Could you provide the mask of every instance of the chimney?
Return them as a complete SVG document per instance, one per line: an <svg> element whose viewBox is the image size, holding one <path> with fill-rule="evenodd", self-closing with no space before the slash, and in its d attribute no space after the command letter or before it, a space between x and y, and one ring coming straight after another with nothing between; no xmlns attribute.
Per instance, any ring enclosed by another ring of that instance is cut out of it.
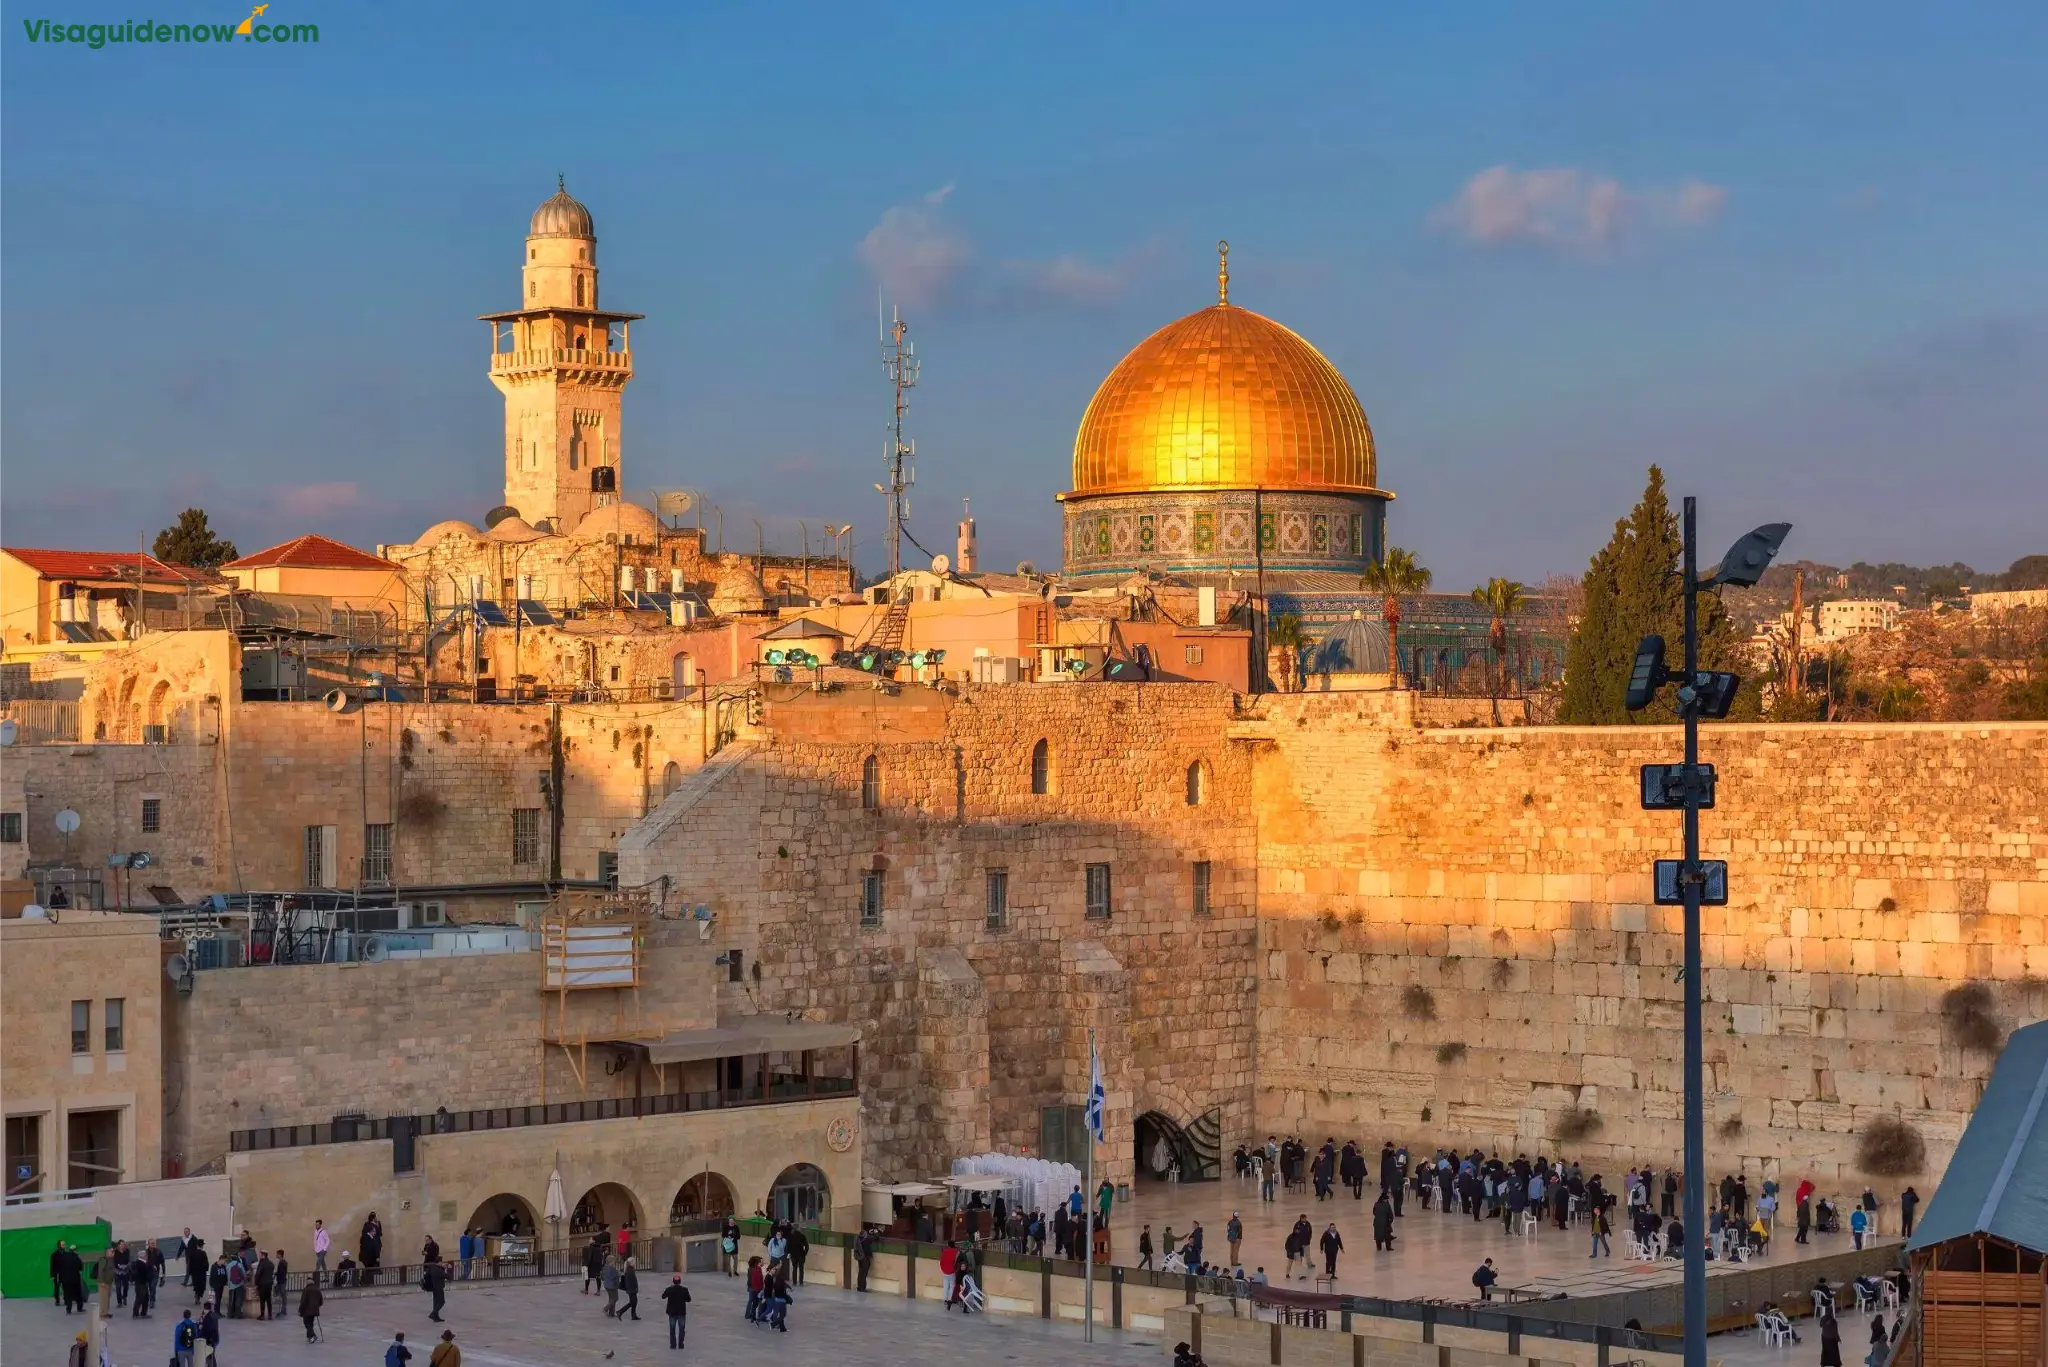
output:
<svg viewBox="0 0 2048 1367"><path fill-rule="evenodd" d="M975 573L978 568L978 552L975 521L969 512L969 500L963 497L963 517L958 526L954 569L961 573Z"/></svg>

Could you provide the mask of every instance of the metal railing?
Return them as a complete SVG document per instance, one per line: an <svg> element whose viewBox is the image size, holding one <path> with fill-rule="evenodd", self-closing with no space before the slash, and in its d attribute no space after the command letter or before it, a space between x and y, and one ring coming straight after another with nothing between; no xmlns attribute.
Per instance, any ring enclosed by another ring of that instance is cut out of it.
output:
<svg viewBox="0 0 2048 1367"><path fill-rule="evenodd" d="M631 369L631 352L570 348L555 348L493 353L492 370L496 372L541 368L560 364L621 369Z"/></svg>
<svg viewBox="0 0 2048 1367"><path fill-rule="evenodd" d="M341 1143L467 1133L604 1120L635 1119L713 1111L756 1105L788 1104L856 1095L853 1078L822 1077L762 1082L751 1080L739 1088L493 1108L386 1117L337 1117L329 1122L236 1130L230 1134L230 1152L253 1152Z"/></svg>

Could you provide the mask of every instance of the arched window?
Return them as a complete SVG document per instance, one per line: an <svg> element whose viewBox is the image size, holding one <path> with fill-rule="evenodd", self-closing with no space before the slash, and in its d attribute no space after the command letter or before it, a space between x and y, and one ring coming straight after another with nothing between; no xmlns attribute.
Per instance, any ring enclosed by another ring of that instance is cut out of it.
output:
<svg viewBox="0 0 2048 1367"><path fill-rule="evenodd" d="M673 793L682 783L682 772L677 762L669 761L664 769L663 782L663 796Z"/></svg>
<svg viewBox="0 0 2048 1367"><path fill-rule="evenodd" d="M861 793L862 808L871 811L878 810L880 803L880 783L878 758L870 754L863 762Z"/></svg>
<svg viewBox="0 0 2048 1367"><path fill-rule="evenodd" d="M1207 773L1204 765L1199 759L1189 764L1186 774L1185 802L1190 806L1199 806L1205 801L1207 794Z"/></svg>
<svg viewBox="0 0 2048 1367"><path fill-rule="evenodd" d="M1050 790L1050 763L1048 742L1042 738L1035 743L1031 753L1030 770L1030 790L1033 795L1046 795Z"/></svg>

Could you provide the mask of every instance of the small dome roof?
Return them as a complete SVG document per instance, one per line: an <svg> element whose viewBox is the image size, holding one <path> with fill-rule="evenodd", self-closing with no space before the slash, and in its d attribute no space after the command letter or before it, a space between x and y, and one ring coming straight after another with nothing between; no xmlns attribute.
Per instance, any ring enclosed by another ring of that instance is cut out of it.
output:
<svg viewBox="0 0 2048 1367"><path fill-rule="evenodd" d="M503 542L526 542L542 538L548 534L536 528L519 516L515 515L500 520L486 535L488 539Z"/></svg>
<svg viewBox="0 0 2048 1367"><path fill-rule="evenodd" d="M593 219L586 206L566 193L565 180L558 177L558 191L538 207L532 216L529 236L555 236L595 239Z"/></svg>
<svg viewBox="0 0 2048 1367"><path fill-rule="evenodd" d="M1307 672L1325 674L1383 674L1391 671L1387 632L1383 621L1366 619L1359 610L1354 610L1352 617L1332 629L1314 649Z"/></svg>
<svg viewBox="0 0 2048 1367"><path fill-rule="evenodd" d="M608 534L650 542L656 542L665 529L656 514L641 505L622 500L612 505L593 509L580 520L570 534L575 539L600 539Z"/></svg>
<svg viewBox="0 0 2048 1367"><path fill-rule="evenodd" d="M741 558L735 556L728 559L719 569L709 604L714 613L758 612L766 609L767 596L761 581Z"/></svg>
<svg viewBox="0 0 2048 1367"><path fill-rule="evenodd" d="M459 535L472 540L481 539L484 534L475 526L459 519L446 519L432 525L416 538L414 544L424 546L431 545L450 535Z"/></svg>

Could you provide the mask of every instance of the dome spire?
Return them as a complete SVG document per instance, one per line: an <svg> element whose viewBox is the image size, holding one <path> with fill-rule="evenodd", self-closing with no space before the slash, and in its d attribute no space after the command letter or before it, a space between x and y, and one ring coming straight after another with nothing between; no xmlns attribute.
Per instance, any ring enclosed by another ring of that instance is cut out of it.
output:
<svg viewBox="0 0 2048 1367"><path fill-rule="evenodd" d="M1219 240L1217 248L1219 256L1218 280L1218 306L1227 306L1229 281L1228 264L1229 245L1227 240Z"/></svg>

